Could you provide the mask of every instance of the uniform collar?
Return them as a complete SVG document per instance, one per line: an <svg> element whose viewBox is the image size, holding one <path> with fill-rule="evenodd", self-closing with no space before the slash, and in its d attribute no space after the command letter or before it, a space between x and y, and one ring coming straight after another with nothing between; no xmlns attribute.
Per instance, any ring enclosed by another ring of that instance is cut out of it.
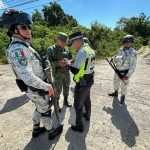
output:
<svg viewBox="0 0 150 150"><path fill-rule="evenodd" d="M63 50L62 51L66 48L61 48L60 46L56 44L56 46L55 44L56 48Z"/></svg>
<svg viewBox="0 0 150 150"><path fill-rule="evenodd" d="M14 37L12 37L12 42L17 41L22 42L28 45L31 45L27 42L24 42L24 41L18 38Z"/></svg>
<svg viewBox="0 0 150 150"><path fill-rule="evenodd" d="M123 47L122 49L125 51L130 50L134 47L126 48Z"/></svg>

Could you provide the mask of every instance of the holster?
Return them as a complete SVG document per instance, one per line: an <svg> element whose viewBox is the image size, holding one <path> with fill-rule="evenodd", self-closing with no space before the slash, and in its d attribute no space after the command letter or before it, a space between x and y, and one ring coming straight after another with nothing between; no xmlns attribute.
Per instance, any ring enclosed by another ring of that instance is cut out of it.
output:
<svg viewBox="0 0 150 150"><path fill-rule="evenodd" d="M23 80L17 79L16 78L16 83L19 88L21 91L22 92L26 92L27 91L27 87L28 87L24 82Z"/></svg>
<svg viewBox="0 0 150 150"><path fill-rule="evenodd" d="M38 92L38 93L41 97L42 95L45 100L45 95L48 94L48 91L42 90L44 89L39 89L29 86L28 86L30 90L34 92Z"/></svg>
<svg viewBox="0 0 150 150"><path fill-rule="evenodd" d="M81 87L94 84L94 73L90 73L92 74L87 74L86 76L86 74L80 79L79 83L80 87Z"/></svg>

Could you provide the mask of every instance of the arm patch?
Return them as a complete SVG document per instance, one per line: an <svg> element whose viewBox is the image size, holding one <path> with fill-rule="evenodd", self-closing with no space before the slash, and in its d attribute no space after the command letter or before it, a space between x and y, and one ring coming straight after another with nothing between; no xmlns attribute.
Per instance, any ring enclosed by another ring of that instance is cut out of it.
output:
<svg viewBox="0 0 150 150"><path fill-rule="evenodd" d="M27 59L25 55L25 52L21 49L16 49L14 52L16 60L18 61L20 65L25 66L27 65Z"/></svg>

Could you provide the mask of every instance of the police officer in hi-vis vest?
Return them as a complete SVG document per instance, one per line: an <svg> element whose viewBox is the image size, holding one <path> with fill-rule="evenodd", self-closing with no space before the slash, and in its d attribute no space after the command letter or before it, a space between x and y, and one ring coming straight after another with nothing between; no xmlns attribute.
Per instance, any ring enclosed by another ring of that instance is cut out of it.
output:
<svg viewBox="0 0 150 150"><path fill-rule="evenodd" d="M77 51L77 53L76 57L74 61L68 61L67 63L70 70L74 75L74 78L73 78L76 84L75 89L74 102L74 106L76 114L76 125L72 125L71 128L72 130L76 131L83 132L84 128L83 123L83 117L88 121L90 120L91 112L91 106L90 91L92 86L94 82L94 76L95 58L95 53L93 49L87 44L85 44L83 38L83 34L79 31L78 31L69 36L71 47ZM85 113L83 113L83 105L85 108Z"/></svg>

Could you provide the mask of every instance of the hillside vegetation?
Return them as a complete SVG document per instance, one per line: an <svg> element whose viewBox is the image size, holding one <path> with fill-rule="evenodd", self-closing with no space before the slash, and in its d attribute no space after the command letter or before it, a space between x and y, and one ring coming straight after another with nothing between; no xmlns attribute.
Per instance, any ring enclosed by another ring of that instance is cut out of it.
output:
<svg viewBox="0 0 150 150"><path fill-rule="evenodd" d="M68 34L68 35L76 31L80 30L84 35L84 36L88 38L93 48L96 52L97 53L97 57L100 57L111 56L115 54L117 50L120 46L122 42L122 38L127 34L131 34L134 35L135 39L135 47L138 49L142 47L143 45L146 46L150 41L150 17L145 15L146 14L142 13L137 17L126 18L124 17L120 18L118 22L116 24L116 28L112 30L104 25L100 24L99 22L95 22L91 24L91 28L90 29L80 25L74 17L68 14L66 14L59 4L55 2L54 2L43 7L42 11L36 10L33 12L32 17L34 23L33 26L33 31L32 29L33 36L32 43L36 50L41 54L45 53L45 52L49 45L55 44L55 40L57 36L58 32L64 32ZM7 36L7 31L3 26L1 22L0 25L0 62L4 63L8 63L5 54L5 50L7 45L9 41L9 39Z"/></svg>

